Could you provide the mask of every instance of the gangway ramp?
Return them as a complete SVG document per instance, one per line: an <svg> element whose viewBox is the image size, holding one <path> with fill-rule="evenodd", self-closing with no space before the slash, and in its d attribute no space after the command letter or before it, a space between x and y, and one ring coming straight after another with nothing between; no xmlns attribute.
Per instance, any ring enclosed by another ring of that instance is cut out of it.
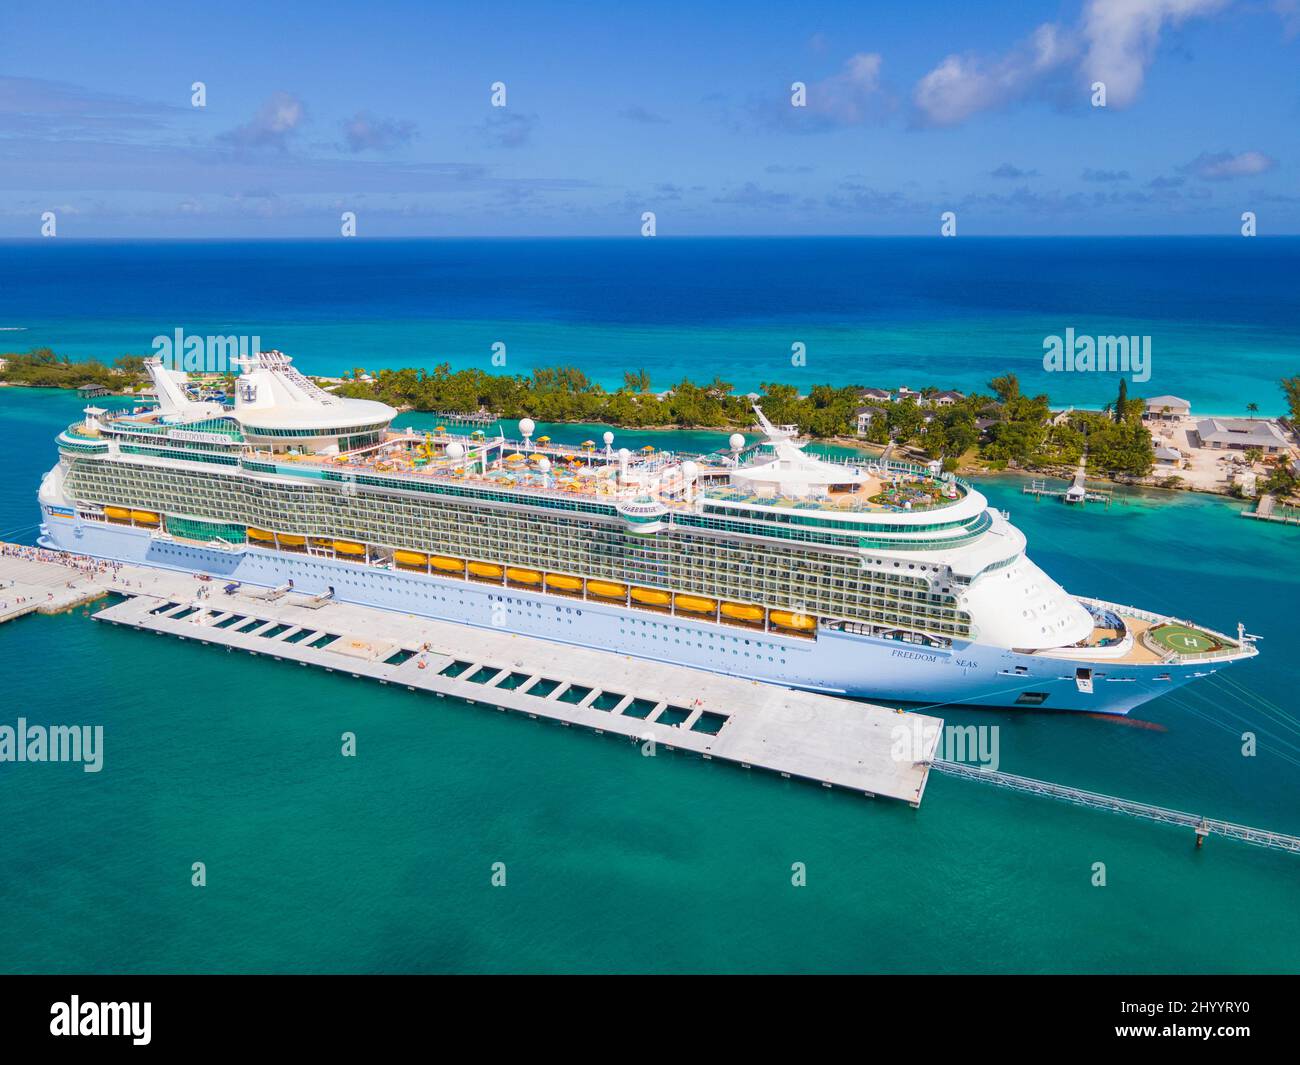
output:
<svg viewBox="0 0 1300 1065"><path fill-rule="evenodd" d="M932 764L932 768L948 775L964 778L1027 794L1039 795L1066 801L1073 804L1128 815L1156 823L1175 825L1194 829L1199 844L1207 836L1216 835L1263 847L1300 854L1300 837L1228 822L1076 788L984 768L965 763L937 759Z"/></svg>

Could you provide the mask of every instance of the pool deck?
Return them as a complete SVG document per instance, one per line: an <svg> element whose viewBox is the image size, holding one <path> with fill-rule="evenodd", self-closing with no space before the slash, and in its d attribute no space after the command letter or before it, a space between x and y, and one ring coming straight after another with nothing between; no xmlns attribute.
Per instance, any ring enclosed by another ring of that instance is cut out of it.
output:
<svg viewBox="0 0 1300 1065"><path fill-rule="evenodd" d="M77 583L80 600L113 591L129 598L94 614L99 621L379 682L611 734L819 784L920 805L942 730L942 719L619 654L346 603L326 601L291 592L276 597L248 584L228 595L220 582L173 571L128 565L82 577L63 563L0 556L0 578L21 579L24 585Z"/></svg>

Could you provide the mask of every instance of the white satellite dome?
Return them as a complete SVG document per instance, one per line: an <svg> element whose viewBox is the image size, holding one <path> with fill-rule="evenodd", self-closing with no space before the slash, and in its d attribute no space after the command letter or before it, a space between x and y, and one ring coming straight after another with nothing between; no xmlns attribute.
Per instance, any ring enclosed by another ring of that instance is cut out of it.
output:
<svg viewBox="0 0 1300 1065"><path fill-rule="evenodd" d="M519 423L519 430L521 434L526 437L531 436L535 430L535 422L530 418L524 418Z"/></svg>
<svg viewBox="0 0 1300 1065"><path fill-rule="evenodd" d="M614 438L614 433L611 431L606 431L603 435L603 441L607 446L612 445Z"/></svg>
<svg viewBox="0 0 1300 1065"><path fill-rule="evenodd" d="M448 445L446 449L446 453L449 458L455 459L459 459L463 457L465 453L465 449L463 444L457 442L453 442Z"/></svg>
<svg viewBox="0 0 1300 1065"><path fill-rule="evenodd" d="M538 470L544 473L547 472L551 469L551 463L549 459L544 456L537 461L537 466Z"/></svg>
<svg viewBox="0 0 1300 1065"><path fill-rule="evenodd" d="M693 480L698 474L699 468L696 462L689 460L682 463L681 468L682 476L687 480Z"/></svg>
<svg viewBox="0 0 1300 1065"><path fill-rule="evenodd" d="M631 452L626 448L620 448L617 453L620 460L625 462L631 457Z"/></svg>
<svg viewBox="0 0 1300 1065"><path fill-rule="evenodd" d="M729 439L729 445L732 450L737 451L741 450L745 445L745 437L739 433L733 433Z"/></svg>

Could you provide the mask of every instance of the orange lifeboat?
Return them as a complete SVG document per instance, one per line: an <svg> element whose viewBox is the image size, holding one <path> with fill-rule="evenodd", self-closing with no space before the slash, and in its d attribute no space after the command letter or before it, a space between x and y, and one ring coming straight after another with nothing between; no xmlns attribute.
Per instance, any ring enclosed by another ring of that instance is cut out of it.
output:
<svg viewBox="0 0 1300 1065"><path fill-rule="evenodd" d="M668 592L655 589L632 587L631 592L631 597L634 601L644 605L665 606L670 603L671 597Z"/></svg>
<svg viewBox="0 0 1300 1065"><path fill-rule="evenodd" d="M709 598L682 594L678 594L673 597L674 606L679 610L701 614L712 614L717 608L717 601Z"/></svg>
<svg viewBox="0 0 1300 1065"><path fill-rule="evenodd" d="M807 615L781 611L771 611L770 616L771 623L778 627L798 631L810 631L816 627L816 619Z"/></svg>
<svg viewBox="0 0 1300 1065"><path fill-rule="evenodd" d="M755 605L730 603L722 603L721 612L724 617L734 620L749 622L761 621L764 615L763 608Z"/></svg>
<svg viewBox="0 0 1300 1065"><path fill-rule="evenodd" d="M614 582L594 580L588 580L587 585L587 593L603 598L623 600L627 594L627 586L623 584Z"/></svg>

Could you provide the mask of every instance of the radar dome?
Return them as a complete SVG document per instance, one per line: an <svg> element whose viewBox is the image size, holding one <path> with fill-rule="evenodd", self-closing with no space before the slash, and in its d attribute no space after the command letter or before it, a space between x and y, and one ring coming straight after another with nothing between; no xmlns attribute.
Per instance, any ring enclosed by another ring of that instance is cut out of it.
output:
<svg viewBox="0 0 1300 1065"><path fill-rule="evenodd" d="M698 475L698 464L689 460L682 463L681 470L683 477L688 480L692 480Z"/></svg>
<svg viewBox="0 0 1300 1065"><path fill-rule="evenodd" d="M620 459L625 462L630 458L631 452L626 448L621 448L617 453Z"/></svg>
<svg viewBox="0 0 1300 1065"><path fill-rule="evenodd" d="M743 435L739 433L735 433L730 436L729 441L729 445L732 450L738 451L744 448L745 443L745 439Z"/></svg>
<svg viewBox="0 0 1300 1065"><path fill-rule="evenodd" d="M463 445L457 442L453 442L448 445L446 449L446 453L449 458L455 459L459 459L463 457L465 453L465 449Z"/></svg>
<svg viewBox="0 0 1300 1065"><path fill-rule="evenodd" d="M535 429L535 422L529 418L524 418L519 423L519 430L522 435L526 437L531 436Z"/></svg>
<svg viewBox="0 0 1300 1065"><path fill-rule="evenodd" d="M611 431L606 431L603 435L603 440L606 446L612 445L614 438L614 433Z"/></svg>

